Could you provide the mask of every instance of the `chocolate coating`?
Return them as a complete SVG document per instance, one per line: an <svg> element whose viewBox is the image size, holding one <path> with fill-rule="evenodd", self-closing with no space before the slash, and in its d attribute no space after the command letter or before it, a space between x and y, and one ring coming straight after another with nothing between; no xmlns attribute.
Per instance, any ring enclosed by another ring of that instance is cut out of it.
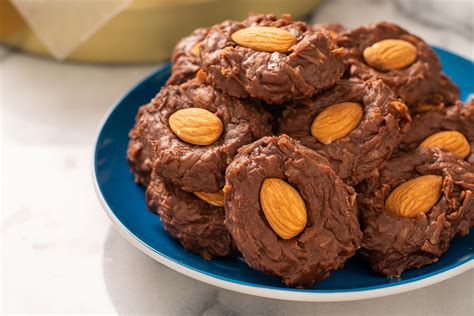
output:
<svg viewBox="0 0 474 316"><path fill-rule="evenodd" d="M127 149L126 157L129 164L131 170L134 175L135 182L141 185L146 187L150 180L150 175L152 170L153 164L153 155L150 148L143 145L137 124L139 122L142 115L145 110L146 105L142 105L138 110L135 119L136 122L132 129L129 132L129 141Z"/></svg>
<svg viewBox="0 0 474 316"><path fill-rule="evenodd" d="M200 55L193 52L193 48L204 39L208 32L208 28L199 28L195 30L188 36L179 41L173 51L171 61L172 59L172 72L170 77L165 84L169 85L178 85L194 78L201 67L201 60ZM199 52L199 48L195 51Z"/></svg>
<svg viewBox="0 0 474 316"><path fill-rule="evenodd" d="M343 62L339 54L331 52L334 48L332 39L327 36L326 32L317 32L303 22L293 22L288 14L278 20L274 14L251 16L242 22L232 21L226 21L211 28L208 35L203 42L201 53L205 68L214 84L228 94L235 97L251 97L261 99L271 104L277 104L290 99L305 97L310 97L322 89L330 87L341 77L344 70ZM276 27L292 33L296 38L296 42L286 53L257 51L251 48L240 46L232 40L231 36L235 31L245 28L255 26Z"/></svg>
<svg viewBox="0 0 474 316"><path fill-rule="evenodd" d="M163 88L145 109L138 122L138 130L144 147L148 148L153 154L154 167L160 176L185 191L194 192L198 191L209 192L218 192L224 185L225 169L240 147L264 136L271 134L271 115L264 111L260 104L251 100L243 100L230 97L218 91L211 86L196 79L194 79L178 86L169 85ZM168 124L169 116L178 110L192 107L207 109L221 119L224 126L224 130L220 138L212 144L205 146L192 145L183 141L174 134Z"/></svg>
<svg viewBox="0 0 474 316"><path fill-rule="evenodd" d="M459 100L460 95L460 91L458 86L445 74L441 73L440 81L436 89L433 90L431 95L428 98L427 103L436 104L440 104L442 103L447 105L452 104Z"/></svg>
<svg viewBox="0 0 474 316"><path fill-rule="evenodd" d="M237 246L250 266L260 271L281 277L288 286L307 287L329 276L331 272L342 267L348 258L352 256L360 246L361 234L356 214L357 210L354 189L344 184L334 172L325 158L285 135L277 137L266 137L242 148L227 169L225 192L226 225L233 237ZM265 178L278 178L287 182L299 191L306 205L308 220L306 228L296 237L286 240L280 238L271 228L264 215L259 202L259 190Z"/></svg>
<svg viewBox="0 0 474 316"><path fill-rule="evenodd" d="M364 82L356 80L340 80L334 87L310 99L295 102L284 111L279 123L278 132L286 134L298 140L304 145L314 150L329 159L335 171L346 183L353 185L374 174L382 163L388 158L409 128L411 119L405 106L398 107L392 106L392 102L398 99L391 89L380 80L369 80ZM329 144L320 143L311 133L311 126L314 119L326 108L341 102L357 102L363 106L364 114L360 123L350 134Z"/></svg>
<svg viewBox="0 0 474 316"><path fill-rule="evenodd" d="M441 131L456 130L463 134L469 142L471 147L471 153L466 159L469 163L474 164L474 99L464 103L458 101L453 105L446 107L442 105L434 108L430 110L413 115L413 122L409 131L400 144L399 149L402 151L407 152L417 148L424 139L433 134Z"/></svg>
<svg viewBox="0 0 474 316"><path fill-rule="evenodd" d="M194 194L183 191L171 184L167 183L154 173L153 173L151 181L146 192L147 205L150 210L157 213L160 217L166 231L180 242L185 249L191 252L199 254L206 259L210 259L214 257L231 255L234 251L232 238L224 225L224 208L213 206L197 198Z"/></svg>
<svg viewBox="0 0 474 316"><path fill-rule="evenodd" d="M436 261L448 249L450 241L454 236L467 234L474 223L474 168L468 163L451 153L437 148L427 148L409 153L389 160L386 166L380 173L380 177L375 177L365 182L359 189L358 202L362 213L364 229L364 238L362 244L361 252L370 262L373 269L390 277L398 277L405 269L418 268ZM438 202L426 213L410 218L397 215L392 213L385 208L385 201L391 191L401 184L411 179L423 175L439 175L443 177L442 196Z"/></svg>
<svg viewBox="0 0 474 316"><path fill-rule="evenodd" d="M332 32L336 33L334 34L342 33L342 32L347 30L347 29L343 24L337 23L318 23L311 26L316 30L326 30Z"/></svg>
<svg viewBox="0 0 474 316"><path fill-rule="evenodd" d="M351 76L357 77L365 80L373 78L381 79L387 84L411 107L436 99L438 103L440 99L448 98L442 102L453 102L460 96L456 86L450 83L448 77L442 77L441 70L441 66L438 58L433 49L422 40L397 25L387 22L380 22L378 23L369 24L353 29L342 32L338 37L338 45L345 47L348 51L345 58L345 61ZM375 43L386 39L397 39L404 40L414 45L417 50L417 57L414 63L403 69L382 71L373 68L366 63L363 57L364 50Z"/></svg>

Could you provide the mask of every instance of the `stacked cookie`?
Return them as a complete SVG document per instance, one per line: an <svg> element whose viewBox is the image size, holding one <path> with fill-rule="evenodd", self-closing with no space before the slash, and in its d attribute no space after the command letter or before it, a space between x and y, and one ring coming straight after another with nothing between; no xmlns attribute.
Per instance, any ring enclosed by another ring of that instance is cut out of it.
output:
<svg viewBox="0 0 474 316"><path fill-rule="evenodd" d="M448 247L452 237L467 234L474 221L474 154L474 100L465 104L458 101L458 89L442 72L438 58L426 43L397 26L386 22L348 29L340 25L310 25L292 20L290 16L256 15L242 22L226 21L207 29L199 29L178 43L173 54L172 73L167 83L150 103L140 108L131 132L127 157L137 182L147 187L146 198L149 209L158 214L166 230L188 250L207 258L240 254L252 268L280 277L289 286L307 287L329 276L331 272L342 267L360 248L375 270L390 276L398 276L405 270L434 262Z"/></svg>

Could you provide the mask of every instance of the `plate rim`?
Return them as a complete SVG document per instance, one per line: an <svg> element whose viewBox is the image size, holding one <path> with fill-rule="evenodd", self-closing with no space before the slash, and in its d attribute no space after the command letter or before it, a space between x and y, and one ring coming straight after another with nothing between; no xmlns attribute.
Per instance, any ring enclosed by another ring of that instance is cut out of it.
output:
<svg viewBox="0 0 474 316"><path fill-rule="evenodd" d="M277 288L253 284L239 283L205 273L179 263L161 254L143 242L126 227L116 216L105 200L98 182L96 171L96 157L98 150L98 145L105 125L110 117L124 99L128 95L159 72L170 66L169 61L154 69L141 80L130 88L117 99L103 117L97 130L92 150L91 174L95 191L103 210L112 222L113 226L130 242L137 248L158 262L184 275L208 284L229 290L245 294L275 299L291 301L322 302L352 301L387 296L419 289L448 279L474 268L474 256L468 256L456 265L444 268L399 284L387 284L358 289L315 291L306 291L301 289L285 288ZM431 45L437 49L466 60L468 59L443 48Z"/></svg>

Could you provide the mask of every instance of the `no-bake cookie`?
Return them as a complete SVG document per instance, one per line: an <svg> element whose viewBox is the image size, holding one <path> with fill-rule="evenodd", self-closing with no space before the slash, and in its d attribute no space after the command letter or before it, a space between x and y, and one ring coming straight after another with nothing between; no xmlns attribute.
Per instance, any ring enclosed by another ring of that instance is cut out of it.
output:
<svg viewBox="0 0 474 316"><path fill-rule="evenodd" d="M350 29L335 23L309 25L292 19L290 15L251 15L244 21L226 21L208 28L197 29L178 43L173 51L171 75L166 84L150 103L140 107L129 135L127 158L136 182L146 187L147 208L159 215L165 230L187 250L208 259L241 253L246 263L255 269L282 279L287 286L309 287L328 277L360 249L374 270L389 277L397 277L407 269L418 268L434 262L447 250L453 237L467 235L474 223L474 99L463 104L459 99L459 87L443 72L436 52L421 39L393 23L381 22Z"/></svg>
<svg viewBox="0 0 474 316"><path fill-rule="evenodd" d="M287 285L302 287L311 286L317 281L328 277L331 272L342 267L346 261L359 248L361 237L357 215L356 197L353 188L345 184L335 173L326 159L287 136L283 135L278 137L266 137L240 149L238 154L228 168L226 173L225 198L226 219L225 223L247 263L255 269L281 277Z"/></svg>
<svg viewBox="0 0 474 316"><path fill-rule="evenodd" d="M389 160L386 166L380 173L380 177L374 177L360 186L359 203L363 219L364 235L361 252L370 262L373 269L390 277L398 277L405 269L418 268L434 262L448 249L450 241L454 236L467 234L474 223L474 167L453 153L437 148L424 148Z"/></svg>
<svg viewBox="0 0 474 316"><path fill-rule="evenodd" d="M224 225L223 193L210 196L200 195L201 198L192 193L186 192L181 190L177 187L164 181L154 172L146 193L146 197L148 208L159 215L164 227L168 233L179 241L185 249L192 252L200 255L206 259L210 259L214 257L231 255L234 251L232 238Z"/></svg>
<svg viewBox="0 0 474 316"><path fill-rule="evenodd" d="M447 77L441 73L441 66L438 58L433 49L422 40L396 25L388 22L382 22L366 25L339 33L337 44L347 49L345 60L351 76L357 77L365 80L373 78L381 79L393 89L411 108L428 101L452 103L459 97L457 87L449 81Z"/></svg>
<svg viewBox="0 0 474 316"><path fill-rule="evenodd" d="M464 103L457 101L454 105L446 106L442 105L438 106L431 106L424 111L413 115L413 122L409 132L404 138L400 144L399 148L403 151L410 151L418 147L439 147L453 152L465 159L472 164L474 164L474 99Z"/></svg>
<svg viewBox="0 0 474 316"><path fill-rule="evenodd" d="M165 84L180 84L194 78L201 67L200 47L202 41L208 33L208 28L198 28L190 35L182 39L176 46L173 52L171 60L172 62L172 69L170 77Z"/></svg>
<svg viewBox="0 0 474 316"><path fill-rule="evenodd" d="M324 30L332 32L337 36L337 34L341 33L347 29L345 26L339 23L318 23L311 26L316 30Z"/></svg>
<svg viewBox="0 0 474 316"><path fill-rule="evenodd" d="M140 133L139 133L137 124L145 110L146 105L139 106L139 108L135 118L136 123L133 127L129 132L129 141L126 156L131 170L134 175L135 182L136 182L146 187L150 180L150 176L153 166L153 155L151 152L151 148L144 146L142 142Z"/></svg>
<svg viewBox="0 0 474 316"><path fill-rule="evenodd" d="M149 148L153 155L154 166L161 177L185 191L194 192L198 191L209 192L218 192L224 185L225 168L240 147L264 136L271 134L271 115L265 111L257 101L239 99L230 97L217 90L199 79L193 79L181 85L172 85L164 87L144 110L137 123L137 131L145 148Z"/></svg>
<svg viewBox="0 0 474 316"><path fill-rule="evenodd" d="M411 119L406 106L399 101L391 89L380 80L369 80L364 82L357 80L340 80L334 87L310 99L296 101L286 109L280 119L278 132L286 134L298 140L303 144L328 158L338 175L349 184L354 185L377 172L378 167L387 159L409 129Z"/></svg>
<svg viewBox="0 0 474 316"><path fill-rule="evenodd" d="M334 46L333 38L328 37L326 32L319 32L302 22L294 22L289 15L284 15L279 19L274 15L263 15L251 16L242 22L232 21L226 21L212 27L201 45L201 55L204 67L209 74L213 84L229 95L236 97L253 97L273 104L296 98L310 97L322 89L330 87L342 76L344 69L342 58L343 51Z"/></svg>

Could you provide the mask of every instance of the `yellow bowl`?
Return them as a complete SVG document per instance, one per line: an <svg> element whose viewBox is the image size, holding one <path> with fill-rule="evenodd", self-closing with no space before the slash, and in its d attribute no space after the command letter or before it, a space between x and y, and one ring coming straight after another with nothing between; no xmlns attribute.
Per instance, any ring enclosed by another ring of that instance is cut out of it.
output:
<svg viewBox="0 0 474 316"><path fill-rule="evenodd" d="M297 1L279 0L240 0L232 1L220 0L208 1L186 0L164 0L160 1L140 0L135 0L123 11L109 21L85 42L66 58L70 60L106 63L143 63L167 60L176 42L197 27L208 26L218 23L226 19L243 19L251 12L272 12L278 15L284 13L291 13L294 18L303 18L311 12L321 0L301 0ZM30 52L47 56L51 56L46 47L30 29L9 1L0 1L0 42Z"/></svg>

